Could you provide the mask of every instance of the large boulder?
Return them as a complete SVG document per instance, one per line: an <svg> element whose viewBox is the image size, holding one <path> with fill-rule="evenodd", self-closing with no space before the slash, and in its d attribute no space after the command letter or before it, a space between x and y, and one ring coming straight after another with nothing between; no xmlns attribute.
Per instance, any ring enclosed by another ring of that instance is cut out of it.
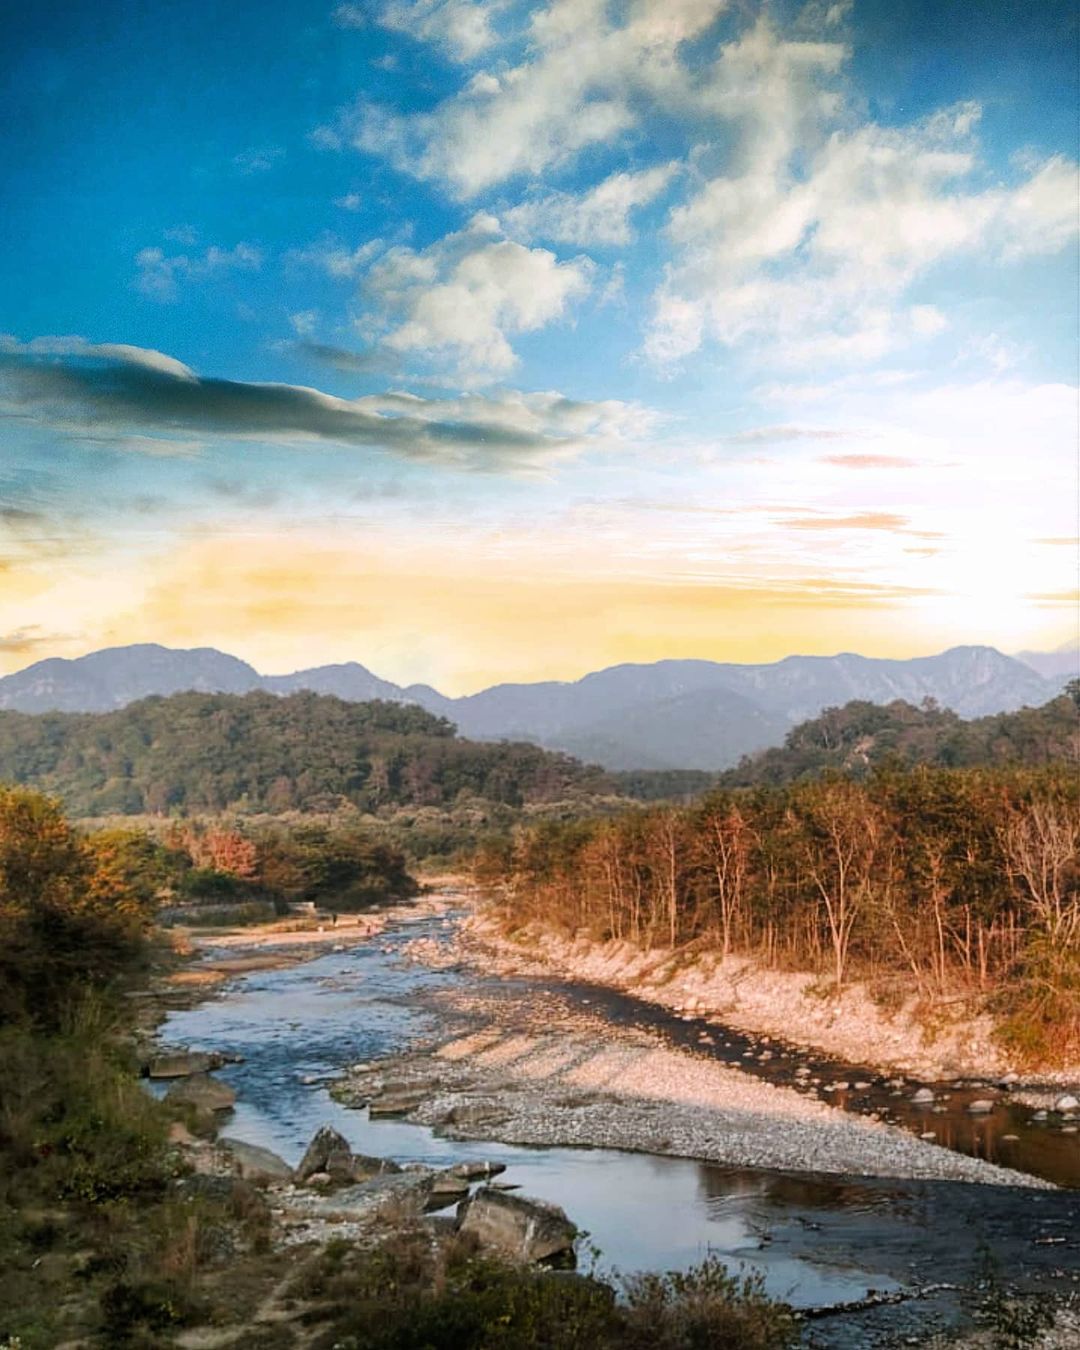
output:
<svg viewBox="0 0 1080 1350"><path fill-rule="evenodd" d="M378 1220L401 1222L422 1217L429 1204L433 1175L427 1168L377 1176L359 1184L344 1187L327 1196L312 1196L310 1192L297 1192L289 1199L288 1206L291 1212L330 1222L366 1223Z"/></svg>
<svg viewBox="0 0 1080 1350"><path fill-rule="evenodd" d="M391 1160L355 1154L351 1151L348 1141L338 1132L328 1125L320 1128L312 1139L296 1171L298 1181L307 1181L316 1176L326 1175L332 1183L359 1183L377 1176L401 1172L400 1167Z"/></svg>
<svg viewBox="0 0 1080 1350"><path fill-rule="evenodd" d="M517 1260L572 1266L574 1262L574 1243L578 1230L559 1206L484 1186L460 1205L458 1212L458 1231L474 1235L481 1243Z"/></svg>
<svg viewBox="0 0 1080 1350"><path fill-rule="evenodd" d="M355 1182L360 1183L378 1176L401 1173L402 1169L397 1163L390 1159L353 1153L351 1156L350 1179Z"/></svg>
<svg viewBox="0 0 1080 1350"><path fill-rule="evenodd" d="M223 1137L218 1142L220 1148L226 1151L234 1173L247 1181L267 1183L290 1182L293 1178L293 1171L285 1161L270 1150L231 1137Z"/></svg>
<svg viewBox="0 0 1080 1350"><path fill-rule="evenodd" d="M193 1106L202 1111L218 1112L231 1109L236 1103L236 1093L232 1087L215 1079L204 1073L197 1073L179 1080L171 1085L164 1097L167 1102Z"/></svg>
<svg viewBox="0 0 1080 1350"><path fill-rule="evenodd" d="M296 1170L296 1178L302 1182L319 1173L327 1173L333 1178L344 1180L351 1178L352 1153L348 1141L338 1132L328 1125L323 1125L314 1135Z"/></svg>
<svg viewBox="0 0 1080 1350"><path fill-rule="evenodd" d="M470 1182L462 1177L454 1175L451 1169L436 1174L432 1180L427 1208L432 1209L440 1209L462 1200L469 1194Z"/></svg>
<svg viewBox="0 0 1080 1350"><path fill-rule="evenodd" d="M399 1092L385 1092L369 1102L368 1109L370 1119L398 1117L410 1114L422 1104L425 1094L418 1091L403 1091Z"/></svg>

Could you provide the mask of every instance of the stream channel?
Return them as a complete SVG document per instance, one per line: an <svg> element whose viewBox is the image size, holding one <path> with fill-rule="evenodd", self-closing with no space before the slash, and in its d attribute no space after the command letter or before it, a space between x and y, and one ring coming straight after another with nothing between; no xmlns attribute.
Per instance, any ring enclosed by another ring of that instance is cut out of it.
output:
<svg viewBox="0 0 1080 1350"><path fill-rule="evenodd" d="M1080 1295L1080 1190L1041 1191L953 1182L922 1182L739 1169L649 1154L578 1148L526 1148L485 1141L455 1141L407 1121L375 1120L330 1098L328 1086L350 1064L399 1054L441 1035L438 993L467 981L505 1002L508 1020L528 1025L531 1005L555 996L620 1022L634 1022L698 1054L718 1055L771 1079L790 1083L796 1055L823 1082L864 1079L873 1085L862 1094L906 1118L879 1075L770 1044L771 1054L764 1062L748 1052L763 1043L608 990L550 980L503 980L457 969L434 970L405 959L400 948L417 937L447 941L453 924L427 917L394 925L373 940L339 948L296 965L238 976L199 1005L171 1012L158 1030L163 1044L223 1051L243 1058L218 1074L239 1096L224 1132L271 1149L295 1165L318 1127L329 1122L347 1138L356 1152L439 1166L484 1158L507 1166L502 1180L563 1207L599 1253L583 1256L602 1273L686 1268L713 1252L730 1267L761 1272L769 1293L817 1314L804 1325L804 1345L841 1347L918 1344L933 1330L967 1323L972 1292L989 1273L1010 1289ZM1049 1142L1020 1111L1005 1132L1032 1135L1026 1151L1045 1175L1062 1161L1058 1185L1076 1187L1077 1135ZM1004 1157L963 1115L965 1092L960 1089L946 1113L932 1117L942 1143L1020 1166L1017 1150ZM864 1311L841 1313L841 1306L866 1299L870 1292L911 1296ZM857 1110L866 1104L836 1100ZM712 1044L700 1043L708 1026Z"/></svg>

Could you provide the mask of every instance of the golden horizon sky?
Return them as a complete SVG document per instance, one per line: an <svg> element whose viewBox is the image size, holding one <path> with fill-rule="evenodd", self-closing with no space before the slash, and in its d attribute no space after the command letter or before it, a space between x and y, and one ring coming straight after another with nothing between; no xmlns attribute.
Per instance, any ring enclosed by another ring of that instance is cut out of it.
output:
<svg viewBox="0 0 1080 1350"><path fill-rule="evenodd" d="M926 8L889 1L632 0L622 6L565 0L378 0L359 8L275 0L273 21L251 4L142 7L76 0L62 26L31 5L9 36L0 293L0 671L131 642L217 646L270 673L353 659L396 683L426 682L455 695L505 680L568 679L613 663L683 657L749 662L842 651L901 658L979 642L1007 651L1059 648L1080 631L1080 506L1075 6L940 1L930 29Z"/></svg>

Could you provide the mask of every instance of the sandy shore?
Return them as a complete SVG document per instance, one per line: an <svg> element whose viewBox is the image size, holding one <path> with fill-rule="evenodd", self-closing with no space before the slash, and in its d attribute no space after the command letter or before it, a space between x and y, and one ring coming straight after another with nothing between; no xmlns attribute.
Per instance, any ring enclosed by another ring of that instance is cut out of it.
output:
<svg viewBox="0 0 1080 1350"><path fill-rule="evenodd" d="M491 916L478 908L461 928L460 955L488 973L549 975L616 988L678 1012L713 1018L737 1030L780 1038L793 1045L816 1049L844 1060L929 1081L968 1077L992 1078L1017 1069L993 1036L992 1019L958 1003L942 1009L932 1031L911 1000L890 1011L874 1001L862 986L852 985L839 996L821 993L815 975L761 970L745 959L708 954L691 956L665 949L644 952L626 942L597 942L584 935L570 938L530 926L508 937ZM1080 1082L1080 1064L1030 1078L1031 1083L1071 1089Z"/></svg>

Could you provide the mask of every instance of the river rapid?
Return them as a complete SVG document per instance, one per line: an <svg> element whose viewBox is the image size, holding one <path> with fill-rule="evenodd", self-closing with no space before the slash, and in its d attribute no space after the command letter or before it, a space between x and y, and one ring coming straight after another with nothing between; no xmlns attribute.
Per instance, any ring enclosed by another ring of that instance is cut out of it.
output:
<svg viewBox="0 0 1080 1350"><path fill-rule="evenodd" d="M361 1153L440 1165L483 1158L506 1165L505 1182L560 1205L588 1236L579 1260L604 1272L684 1268L715 1252L732 1268L759 1271L769 1292L815 1314L804 1326L804 1344L824 1346L920 1344L933 1330L965 1323L970 1312L970 1292L989 1276L1026 1291L1080 1290L1080 1194L947 1182L912 1182L727 1168L673 1157L583 1148L524 1148L500 1143L450 1140L421 1125L377 1119L333 1101L328 1086L350 1065L399 1055L446 1035L446 996L480 984L504 1003L508 1022L550 1015L551 997L644 1027L697 1054L720 1055L770 1077L791 1081L795 1053L770 1042L770 1057L759 1060L755 1043L710 1023L710 1044L702 1044L703 1027L622 994L549 980L502 980L459 968L437 969L407 959L403 948L418 937L446 945L452 940L455 918L424 916L394 924L373 940L336 948L289 968L256 971L233 980L198 1006L171 1011L158 1031L162 1043L227 1052L242 1059L219 1074L236 1089L238 1100L225 1132L275 1151L294 1165L319 1125L330 1123ZM860 1094L906 1122L908 1113L877 1075L814 1059L813 1074L825 1084L842 1078L872 1084ZM986 1155L989 1147L963 1114L964 1090L933 1119L942 1143ZM1080 1146L1069 1136L1041 1152L1032 1144L1025 1155L1075 1166ZM824 1311L872 1298L905 1294L905 1300L854 1313ZM1035 1130L1020 1110L1004 1134ZM1011 1144L1010 1166L1023 1166ZM1052 1180L1077 1184L1067 1173Z"/></svg>

